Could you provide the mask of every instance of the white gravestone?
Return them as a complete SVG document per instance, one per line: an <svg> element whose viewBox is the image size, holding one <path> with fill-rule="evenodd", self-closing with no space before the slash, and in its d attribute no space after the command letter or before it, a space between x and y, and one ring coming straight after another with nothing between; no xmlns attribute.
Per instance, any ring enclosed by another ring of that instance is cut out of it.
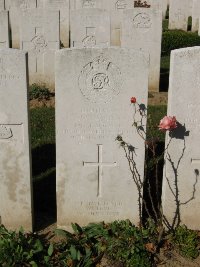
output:
<svg viewBox="0 0 200 267"><path fill-rule="evenodd" d="M72 10L76 9L89 8L94 8L107 9L109 6L109 1L111 0L70 0L70 9Z"/></svg>
<svg viewBox="0 0 200 267"><path fill-rule="evenodd" d="M9 12L9 19L11 30L12 48L20 48L20 25L19 27L20 22L21 12L25 12L27 9L32 8L36 8L36 0L6 0L5 3L5 7Z"/></svg>
<svg viewBox="0 0 200 267"><path fill-rule="evenodd" d="M58 227L69 229L72 221L85 226L90 222L111 221L119 219L129 219L136 223L139 221L137 199L137 193L123 149L115 139L118 134L137 148L136 159L138 170L143 180L144 160L144 142L138 135L132 125L133 108L130 104L130 96L136 96L139 103L147 104L148 70L148 65L142 53L131 49L111 48L94 49L66 49L56 53L56 128L57 160L57 219Z"/></svg>
<svg viewBox="0 0 200 267"><path fill-rule="evenodd" d="M0 11L5 9L5 0L0 0Z"/></svg>
<svg viewBox="0 0 200 267"><path fill-rule="evenodd" d="M192 31L194 32L199 30L199 25L200 19L199 21L200 15L200 1L198 0L193 0L192 16Z"/></svg>
<svg viewBox="0 0 200 267"><path fill-rule="evenodd" d="M30 84L36 83L39 84L45 84L49 89L54 89L55 82L54 65L54 61L55 51L60 48L59 31L59 11L48 10L44 9L30 9L22 13L20 26L21 30L20 48L28 52L29 64L29 78Z"/></svg>
<svg viewBox="0 0 200 267"><path fill-rule="evenodd" d="M106 47L110 46L110 19L109 14L107 11L99 9L78 9L80 10L75 10L71 11L71 15L70 30L71 34L70 39L71 43L71 47L77 47L81 48L86 47Z"/></svg>
<svg viewBox="0 0 200 267"><path fill-rule="evenodd" d="M121 38L120 40L121 34L121 25L123 18L123 12L127 9L133 9L134 7L134 1L130 0L110 0L110 6L111 24L111 45L116 46L120 46L121 44Z"/></svg>
<svg viewBox="0 0 200 267"><path fill-rule="evenodd" d="M188 18L190 15L190 1L188 0L170 0L169 11L169 29L178 29L182 30L187 31L188 22Z"/></svg>
<svg viewBox="0 0 200 267"><path fill-rule="evenodd" d="M163 177L164 181L163 190L164 194L163 199L163 204L164 214L172 224L177 208L176 203L180 202L180 213L181 223L187 225L188 228L199 230L200 220L200 212L199 208L200 204L200 185L199 181L200 165L200 140L199 136L200 128L200 117L199 113L200 101L200 47L194 47L172 51L171 58L169 90L168 109L168 115L175 116L180 123L186 127L184 131L179 130L176 135L176 138L173 137L167 150L169 154L166 153L166 164ZM170 138L167 133L166 143L166 147L169 142ZM177 202L174 201L177 196ZM185 130L187 134L183 134ZM178 187L174 187L176 183Z"/></svg>
<svg viewBox="0 0 200 267"><path fill-rule="evenodd" d="M149 82L149 91L159 91L160 66L161 45L162 29L162 12L159 10L157 11L150 8L134 8L136 9L131 9L124 11L124 17L122 25L121 47L127 47L142 50L146 53L150 55L150 61Z"/></svg>
<svg viewBox="0 0 200 267"><path fill-rule="evenodd" d="M60 39L64 47L69 47L69 0L44 0L44 8L53 8L51 9L60 11Z"/></svg>
<svg viewBox="0 0 200 267"><path fill-rule="evenodd" d="M134 1L132 0L71 0L70 3L70 8L71 10L78 9L91 9L98 8L106 10L110 13L111 33L111 45L118 46L120 46L120 31L123 14L123 11L129 8L134 8Z"/></svg>
<svg viewBox="0 0 200 267"><path fill-rule="evenodd" d="M0 49L0 148L0 219L2 224L9 229L18 229L22 226L27 231L32 231L32 196L30 156L29 137L28 101L27 90L28 92L27 75L27 55L25 52L13 49Z"/></svg>
<svg viewBox="0 0 200 267"><path fill-rule="evenodd" d="M165 19L168 6L168 0L162 0L162 7L163 19Z"/></svg>
<svg viewBox="0 0 200 267"><path fill-rule="evenodd" d="M0 11L0 49L7 48L9 48L9 31L8 22L9 24L8 19L8 12L6 11Z"/></svg>
<svg viewBox="0 0 200 267"><path fill-rule="evenodd" d="M44 4L45 0L37 0L37 8L44 8ZM55 0L55 1L56 1L57 0Z"/></svg>

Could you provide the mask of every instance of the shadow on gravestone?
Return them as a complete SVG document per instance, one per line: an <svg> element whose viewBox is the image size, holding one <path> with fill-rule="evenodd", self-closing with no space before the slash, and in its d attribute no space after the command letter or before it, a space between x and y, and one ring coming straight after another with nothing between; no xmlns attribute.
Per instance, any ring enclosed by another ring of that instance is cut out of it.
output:
<svg viewBox="0 0 200 267"><path fill-rule="evenodd" d="M40 147L38 147L32 150L32 161L33 177L36 177L33 181L33 193L35 221L34 223L36 231L43 229L48 226L56 222L56 187L55 154L55 144L47 144Z"/></svg>
<svg viewBox="0 0 200 267"><path fill-rule="evenodd" d="M166 157L165 161L171 166L173 173L174 177L173 178L173 188L170 182L169 178L166 173L164 175L170 190L174 198L175 203L176 205L174 215L172 219L172 222L168 221L168 220L164 213L164 222L168 229L172 229L173 230L180 225L182 221L181 217L181 207L186 205L195 199L196 189L199 177L199 170L197 169L194 170L195 180L192 186L192 192L190 196L184 201L181 201L180 196L179 179L180 181L179 168L180 164L184 156L186 148L186 142L185 137L187 137L190 135L190 131L187 131L185 125L180 124L182 123L177 122L177 128L175 129L171 132L169 132L169 136L170 138L165 150L166 150ZM177 162L173 159L173 155L171 155L168 151L172 138L182 140L183 142L183 147L179 158Z"/></svg>

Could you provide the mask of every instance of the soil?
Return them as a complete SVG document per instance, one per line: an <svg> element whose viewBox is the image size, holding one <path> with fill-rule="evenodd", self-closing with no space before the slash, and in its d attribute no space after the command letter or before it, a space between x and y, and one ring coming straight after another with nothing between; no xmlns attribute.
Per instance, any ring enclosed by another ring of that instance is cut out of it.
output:
<svg viewBox="0 0 200 267"><path fill-rule="evenodd" d="M149 92L148 103L150 105L167 105L168 97L168 93L166 92Z"/></svg>
<svg viewBox="0 0 200 267"><path fill-rule="evenodd" d="M167 105L168 92L149 92L148 104L151 105ZM52 96L48 99L44 99L38 100L39 99L34 99L30 101L30 108L33 109L31 108L49 107L55 107L55 98L56 97Z"/></svg>
<svg viewBox="0 0 200 267"><path fill-rule="evenodd" d="M200 267L200 256L196 259L192 261L185 258L181 256L174 250L165 249L161 249L160 253L157 260L158 262L156 266L159 267ZM51 242L56 243L62 241L62 238L54 235L54 231L56 228L56 223L55 223L53 224L52 224L47 227L42 227L41 226L42 230L38 231L38 234L49 240ZM167 92L151 92L149 93L148 104L151 105L167 105L167 100L168 96ZM53 96L46 100L39 100L35 99L30 101L30 108L43 107L55 107L55 97ZM122 263L116 262L112 262L104 256L99 264L97 264L97 267L126 267L121 264Z"/></svg>

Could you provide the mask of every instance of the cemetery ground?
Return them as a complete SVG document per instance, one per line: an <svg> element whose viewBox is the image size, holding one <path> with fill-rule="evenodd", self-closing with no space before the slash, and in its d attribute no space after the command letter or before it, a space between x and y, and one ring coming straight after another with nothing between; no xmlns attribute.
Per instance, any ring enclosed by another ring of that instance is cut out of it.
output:
<svg viewBox="0 0 200 267"><path fill-rule="evenodd" d="M92 224L82 228L75 224L73 225L74 235L61 230L55 234L56 226L56 191L55 126L55 98L54 94L49 92L45 87L38 90L38 86L32 87L30 106L32 157L33 185L34 211L34 217L35 233L11 232L7 231L2 225L0 228L0 266L64 266L85 267L89 266L106 267L135 267L157 266L178 267L196 267L200 266L200 259L199 255L200 243L200 233L187 229L183 226L178 228L173 232L169 233L160 228L151 221L146 221L145 226L141 227L132 225L129 221L114 222L109 224ZM149 93L149 105L148 112L151 116L154 125L158 125L161 118L165 117L166 111L168 81L169 75L169 54L172 49L189 46L200 45L200 37L193 33L185 33L181 31L167 31L167 20L164 25L161 66L161 93ZM161 156L164 149L164 134L160 132L155 127L155 140L157 157ZM149 170L145 175L154 175L155 168L152 168L151 155L147 150L145 154L149 156L145 164ZM163 164L162 157L159 161L159 177L162 177L162 170Z"/></svg>

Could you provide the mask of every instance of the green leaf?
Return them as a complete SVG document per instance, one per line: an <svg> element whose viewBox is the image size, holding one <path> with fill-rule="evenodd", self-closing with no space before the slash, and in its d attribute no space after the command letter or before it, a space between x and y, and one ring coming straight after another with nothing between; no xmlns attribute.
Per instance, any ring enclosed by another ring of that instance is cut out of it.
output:
<svg viewBox="0 0 200 267"><path fill-rule="evenodd" d="M44 259L45 263L48 263L50 259L50 257L48 256L44 256Z"/></svg>
<svg viewBox="0 0 200 267"><path fill-rule="evenodd" d="M54 249L53 244L50 244L49 248L48 249L48 256L52 256Z"/></svg>
<svg viewBox="0 0 200 267"><path fill-rule="evenodd" d="M71 238L73 237L73 234L64 230L58 229L56 229L55 232L55 234L66 238L68 237Z"/></svg>
<svg viewBox="0 0 200 267"><path fill-rule="evenodd" d="M83 230L77 223L73 224L74 223L71 224L73 229L75 233L79 233L82 234L83 232Z"/></svg>
<svg viewBox="0 0 200 267"><path fill-rule="evenodd" d="M38 267L37 263L35 261L31 261L30 263L32 267Z"/></svg>
<svg viewBox="0 0 200 267"><path fill-rule="evenodd" d="M37 239L34 245L35 252L34 250L35 253L43 251L43 246L40 240L38 239Z"/></svg>
<svg viewBox="0 0 200 267"><path fill-rule="evenodd" d="M77 252L75 247L73 246L70 247L70 252L73 260L76 260L77 258Z"/></svg>

